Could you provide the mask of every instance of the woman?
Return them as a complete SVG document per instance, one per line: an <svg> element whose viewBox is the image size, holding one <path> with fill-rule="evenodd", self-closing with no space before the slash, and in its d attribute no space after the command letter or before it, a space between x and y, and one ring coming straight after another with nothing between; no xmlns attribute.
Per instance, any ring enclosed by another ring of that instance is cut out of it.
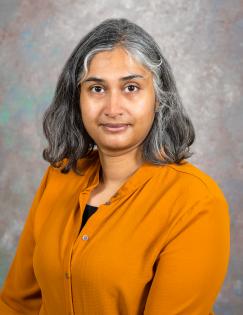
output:
<svg viewBox="0 0 243 315"><path fill-rule="evenodd" d="M85 315L175 315L213 315L213 306L226 275L230 250L230 221L227 201L216 182L209 176L186 160L193 154L188 150L195 138L193 126L182 105L170 67L153 38L139 26L125 19L109 19L102 22L84 37L74 50L63 69L58 82L54 99L44 116L43 127L50 146L43 151L43 158L50 163L36 193L20 238L16 253L0 295L0 314L9 315L25 314L58 315L66 314Z"/></svg>

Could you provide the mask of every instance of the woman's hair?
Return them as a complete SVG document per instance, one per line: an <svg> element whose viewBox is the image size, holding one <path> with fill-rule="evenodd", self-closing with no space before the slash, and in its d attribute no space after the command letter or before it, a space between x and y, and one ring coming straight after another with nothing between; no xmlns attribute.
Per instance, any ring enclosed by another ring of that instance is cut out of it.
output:
<svg viewBox="0 0 243 315"><path fill-rule="evenodd" d="M152 37L138 25L124 18L112 19L105 20L93 29L80 41L71 54L63 68L59 77L53 99L50 105L43 114L43 130L48 142L48 147L43 150L43 158L55 167L61 167L64 159L68 161L60 172L67 173L72 168L77 174L81 175L77 166L77 161L81 158L89 158L96 144L86 131L82 120L80 108L80 84L86 75L91 61L94 55L102 51L111 50L118 46L126 50L129 54L152 72L157 106L153 123L149 132L142 144L142 156L144 161L160 165L172 163L179 164L194 154L189 151L195 139L195 133L193 125L184 108L176 86L175 80L170 66L162 54L158 45Z"/></svg>

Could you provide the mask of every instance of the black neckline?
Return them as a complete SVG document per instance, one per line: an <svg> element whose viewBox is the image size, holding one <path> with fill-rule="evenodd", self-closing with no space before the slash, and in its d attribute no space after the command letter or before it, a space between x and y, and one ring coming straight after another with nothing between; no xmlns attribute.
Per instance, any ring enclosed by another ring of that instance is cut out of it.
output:
<svg viewBox="0 0 243 315"><path fill-rule="evenodd" d="M93 206L88 204L85 205L90 208L97 209L98 207L97 206Z"/></svg>

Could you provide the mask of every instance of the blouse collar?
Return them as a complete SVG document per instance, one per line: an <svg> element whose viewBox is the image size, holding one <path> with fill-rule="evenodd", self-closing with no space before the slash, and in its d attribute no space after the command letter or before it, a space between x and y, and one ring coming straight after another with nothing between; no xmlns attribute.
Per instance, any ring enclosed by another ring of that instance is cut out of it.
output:
<svg viewBox="0 0 243 315"><path fill-rule="evenodd" d="M139 187L143 185L158 172L158 168L161 168L161 165L157 165L147 162L143 162L137 169L126 181L118 190L116 194L114 195L114 199L119 196L124 195L135 190ZM86 187L83 188L86 190L91 190L96 187L99 183L101 179L100 178L100 173L101 165L99 157L98 150L94 150L91 156L90 161L89 167L85 168L84 175L88 177L88 181L86 181Z"/></svg>

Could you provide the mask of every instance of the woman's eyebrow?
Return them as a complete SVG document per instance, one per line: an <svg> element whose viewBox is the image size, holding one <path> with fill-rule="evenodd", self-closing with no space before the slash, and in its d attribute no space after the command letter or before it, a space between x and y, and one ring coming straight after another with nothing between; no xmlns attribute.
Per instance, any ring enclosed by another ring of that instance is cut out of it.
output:
<svg viewBox="0 0 243 315"><path fill-rule="evenodd" d="M138 78L145 79L145 77L141 75L136 74L130 75L129 75L118 79L121 81L132 80L130 79ZM96 77L92 76L94 77L89 77L82 82L83 83L91 81L99 82L102 83L106 81L100 78Z"/></svg>

